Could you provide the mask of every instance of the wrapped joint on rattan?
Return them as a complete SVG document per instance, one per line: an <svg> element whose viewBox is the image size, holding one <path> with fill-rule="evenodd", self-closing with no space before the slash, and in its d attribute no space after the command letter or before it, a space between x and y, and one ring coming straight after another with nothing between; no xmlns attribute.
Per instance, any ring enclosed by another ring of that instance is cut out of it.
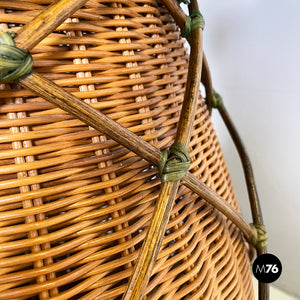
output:
<svg viewBox="0 0 300 300"><path fill-rule="evenodd" d="M213 91L213 96L212 101L206 101L206 103L209 109L214 108L216 108L220 107L223 103L223 99L221 95L214 90Z"/></svg>
<svg viewBox="0 0 300 300"><path fill-rule="evenodd" d="M252 228L254 233L253 240L253 244L256 248L257 249L262 249L266 247L268 242L268 238L266 229L264 225L260 224L255 224L251 223L250 225Z"/></svg>
<svg viewBox="0 0 300 300"><path fill-rule="evenodd" d="M205 21L203 15L198 11L195 10L191 12L190 16L188 16L186 17L186 21L184 29L181 32L181 36L186 38L189 39L193 30L197 29L195 28L201 28L203 31L205 26Z"/></svg>
<svg viewBox="0 0 300 300"><path fill-rule="evenodd" d="M32 66L33 62L32 57L29 53L17 47L16 46L13 38L17 35L13 32L5 32L0 35L0 82L7 83L16 81L21 78L25 77L32 73Z"/></svg>
<svg viewBox="0 0 300 300"><path fill-rule="evenodd" d="M190 157L187 149L182 143L178 142L172 145L169 150L166 150L162 152L160 160L158 165L159 173L162 183L180 180L184 177L188 170L190 166Z"/></svg>

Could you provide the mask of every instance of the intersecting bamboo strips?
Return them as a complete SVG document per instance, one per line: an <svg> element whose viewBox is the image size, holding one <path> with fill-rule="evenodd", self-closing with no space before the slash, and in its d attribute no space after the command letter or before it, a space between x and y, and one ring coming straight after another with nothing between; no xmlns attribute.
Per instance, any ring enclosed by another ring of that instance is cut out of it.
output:
<svg viewBox="0 0 300 300"><path fill-rule="evenodd" d="M106 134L116 141L153 164L157 165L160 157L160 150L140 138L133 133L104 115L92 107L66 91L49 80L38 74L34 73L19 81L21 85L33 91L38 95L68 112L72 114L85 123ZM181 182L215 207L233 222L244 234L247 240L250 242L253 236L253 231L245 219L227 202L214 191L203 183L192 174L188 172Z"/></svg>
<svg viewBox="0 0 300 300"><path fill-rule="evenodd" d="M38 95L66 111L72 114L82 121L100 131L106 134L116 141L151 163L157 164L160 157L160 150L140 138L125 128L91 107L49 80L35 73L19 81L21 85L33 91ZM253 237L253 233L252 229L248 223L239 212L238 212L227 202L214 191L203 183L192 174L188 172L182 180L183 184L215 207L236 225L243 233L250 244ZM62 23L67 14L60 14L60 18L56 18L55 26L49 23L35 30L39 33L32 37L31 46L33 46L40 42L45 36L53 31L56 25ZM31 31L31 27L29 22L15 38L16 46L23 50L23 41L28 52L30 50L25 37L29 36ZM64 4L60 6L61 10L69 10L70 7L65 8L69 1L62 0L57 3ZM32 20L33 24L39 22L35 20L40 18L40 14ZM51 6L41 14L46 14ZM71 10L68 15L73 14Z"/></svg>
<svg viewBox="0 0 300 300"><path fill-rule="evenodd" d="M254 177L251 164L247 153L240 137L223 103L218 109L225 124L234 142L240 157L242 163L246 181L252 214L253 222L257 224L263 224L262 214L261 212L258 195L255 184ZM186 17L176 0L163 0L163 1L169 12L173 17L180 28L183 29L186 21ZM208 102L212 102L213 95L213 91L212 82L207 60L205 54L203 54L203 59L202 80L206 89L207 99ZM259 300L265 300L269 299L269 291L268 284L265 284L259 281ZM266 246L264 249L257 249L257 256L267 252Z"/></svg>
<svg viewBox="0 0 300 300"><path fill-rule="evenodd" d="M246 151L242 141L223 103L218 109L231 136L235 144L239 154L242 162L246 180L251 207L252 215L254 223L263 224L262 215L261 211L253 173L249 157ZM176 0L163 0L163 1L169 12L173 17L180 28L183 29L186 20L186 16L178 4ZM213 93L212 81L206 56L203 52L203 62L202 75L201 79L204 84L207 96L207 101L212 103Z"/></svg>

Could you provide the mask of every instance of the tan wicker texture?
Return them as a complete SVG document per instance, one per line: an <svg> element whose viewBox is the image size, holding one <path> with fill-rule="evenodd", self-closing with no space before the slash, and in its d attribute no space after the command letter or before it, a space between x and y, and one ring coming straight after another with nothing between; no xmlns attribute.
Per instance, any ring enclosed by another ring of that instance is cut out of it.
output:
<svg viewBox="0 0 300 300"><path fill-rule="evenodd" d="M156 168L117 143L39 97L15 84L2 84L0 94L0 163L0 299L121 299L146 233L160 186ZM161 4L151 0L90 1L32 50L35 71L42 74L163 151L173 143L184 93L187 73L188 54L175 23ZM254 299L247 245L239 230L219 212L185 187L180 186L161 250L144 299ZM218 193L238 210L238 205L224 159L204 101L200 98L189 149L192 162L190 171ZM0 1L0 31L17 30L22 24L26 24L51 2L47 0L30 0L26 1Z"/></svg>

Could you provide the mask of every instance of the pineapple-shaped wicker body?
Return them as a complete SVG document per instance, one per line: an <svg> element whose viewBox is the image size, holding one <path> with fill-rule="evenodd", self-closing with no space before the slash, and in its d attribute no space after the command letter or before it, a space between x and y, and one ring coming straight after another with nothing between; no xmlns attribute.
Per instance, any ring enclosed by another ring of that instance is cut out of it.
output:
<svg viewBox="0 0 300 300"><path fill-rule="evenodd" d="M88 126L76 118L16 84L1 84L0 97L0 163L0 280L1 284L0 299L121 299L132 272L148 227L161 184L156 167L103 134ZM62 24L31 51L34 61L34 70L75 95L146 141L163 150L173 143L186 84L189 57L175 22L162 4L152 0L131 1L91 0ZM174 299L254 300L249 263L248 246L238 228L205 201L182 185L178 191L165 236L144 299ZM238 206L227 168L203 98L200 96L189 149L191 164L190 171L204 182L238 210ZM18 31L21 26L29 22L52 1L46 0L3 1L0 10L0 31Z"/></svg>

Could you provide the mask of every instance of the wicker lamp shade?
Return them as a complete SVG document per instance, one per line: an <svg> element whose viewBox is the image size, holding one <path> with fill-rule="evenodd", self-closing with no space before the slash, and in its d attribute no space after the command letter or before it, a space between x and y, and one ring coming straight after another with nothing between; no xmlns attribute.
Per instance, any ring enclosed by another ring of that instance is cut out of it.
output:
<svg viewBox="0 0 300 300"><path fill-rule="evenodd" d="M156 167L110 138L32 92L14 84L1 84L0 97L0 163L0 299L122 299L147 232L161 184ZM160 150L165 150L173 143L180 114L187 77L189 56L176 24L162 3L150 0L91 1L60 25L31 51L36 72L51 80ZM182 184L178 191L162 245L143 299L254 299L250 269L249 246L239 229L221 213ZM204 100L200 96L188 150L191 160L190 172L214 190L237 210L239 210L229 173ZM18 31L21 26L28 23L52 2L47 0L30 0L26 1L0 1L0 31Z"/></svg>

